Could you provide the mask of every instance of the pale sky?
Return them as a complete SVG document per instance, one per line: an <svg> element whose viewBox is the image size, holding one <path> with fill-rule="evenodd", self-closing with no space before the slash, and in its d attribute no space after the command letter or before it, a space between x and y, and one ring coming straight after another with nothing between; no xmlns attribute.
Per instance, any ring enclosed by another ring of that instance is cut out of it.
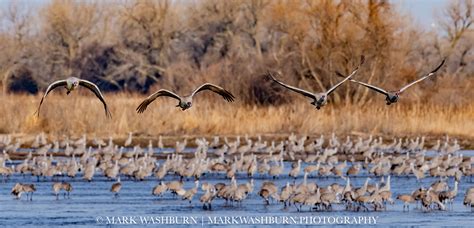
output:
<svg viewBox="0 0 474 228"><path fill-rule="evenodd" d="M416 23L427 29L429 29L432 25L436 23L435 17L435 13L437 10L439 14L444 7L448 4L449 0L389 0L394 4L399 7L402 12L406 12L411 14ZM23 4L27 4L33 8L40 6L45 3L51 0L14 0ZM0 0L0 8L8 7L12 0Z"/></svg>
<svg viewBox="0 0 474 228"><path fill-rule="evenodd" d="M415 21L415 23L427 29L437 23L436 18L436 14L434 13L442 14L443 8L446 7L450 0L391 0L391 2L399 6L401 11L410 13Z"/></svg>

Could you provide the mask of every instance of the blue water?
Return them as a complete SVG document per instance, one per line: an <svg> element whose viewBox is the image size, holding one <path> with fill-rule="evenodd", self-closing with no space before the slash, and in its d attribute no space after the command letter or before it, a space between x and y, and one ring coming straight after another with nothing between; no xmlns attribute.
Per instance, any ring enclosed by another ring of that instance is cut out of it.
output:
<svg viewBox="0 0 474 228"><path fill-rule="evenodd" d="M52 181L48 179L42 179L37 183L35 177L28 176L14 175L5 183L0 183L0 224L4 227L47 227L64 225L85 227L98 226L105 226L113 218L116 224L120 215L135 218L137 223L131 226L142 226L144 222L139 220L153 216L156 222L163 216L170 216L178 219L178 223L183 223L182 216L195 218L198 226L209 225L209 217L218 216L222 218L226 216L279 216L296 218L314 216L320 219L348 216L353 219L362 216L376 218L376 225L400 227L398 226L474 226L473 212L468 208L461 205L466 188L474 186L468 177L464 177L459 186L459 190L452 209L445 211L438 211L424 212L418 209L412 204L409 212L403 212L401 202L396 200L394 205L388 205L386 211L368 212L345 211L343 205L335 205L331 212L309 212L309 207L303 207L303 212L298 212L293 206L286 208L281 204L273 202L269 205L265 204L258 194L262 181L273 180L269 177L258 175L254 178L255 182L254 190L242 204L227 204L223 199L215 199L212 204L212 211L203 210L199 199L203 193L200 188L191 204L167 193L162 198L151 195L152 189L158 182L154 177L138 182L121 177L122 189L118 198L114 198L109 190L114 181L109 181L97 172L92 182L86 182L81 179L81 174L74 179L63 177L58 179L70 182L73 186L73 191L69 200L62 197L57 201L52 193ZM420 186L427 187L438 179L432 178L425 178L419 184L413 176L407 177L392 177L391 186L394 200L398 194L408 194ZM24 194L21 200L14 200L10 194L10 190L16 182L29 183L35 183L37 190L33 196L33 201L27 201ZM335 182L344 185L345 181L338 177L310 177L307 182L315 182L320 186L326 186ZM199 181L213 183L222 182L229 183L224 174L207 174ZM285 175L273 181L280 187L294 180L286 176L291 166L287 162ZM357 187L363 185L368 175L363 171L358 177L351 177L351 183ZM249 180L245 173L237 176L238 184L245 183ZM194 188L194 180L185 180L185 189ZM179 180L178 176L168 175L164 181ZM303 177L301 172L295 183L302 183ZM372 177L371 185L381 180L376 177ZM448 183L452 188L454 180L449 179Z"/></svg>

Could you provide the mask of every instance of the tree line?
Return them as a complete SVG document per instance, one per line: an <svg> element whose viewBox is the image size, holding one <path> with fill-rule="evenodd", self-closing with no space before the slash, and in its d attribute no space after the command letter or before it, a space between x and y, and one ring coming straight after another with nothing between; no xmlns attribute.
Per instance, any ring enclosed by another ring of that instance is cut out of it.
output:
<svg viewBox="0 0 474 228"><path fill-rule="evenodd" d="M275 104L288 102L287 93L267 80L265 75L268 70L278 72L280 78L290 84L317 91L325 89L340 80L333 72L337 70L347 74L357 64L361 55L366 55L367 62L356 77L360 80L390 88L395 88L428 72L444 58L448 58L447 66L442 69L442 82L433 87L436 78L416 90L417 99L434 96L442 102L450 102L451 97L444 95L456 91L465 92L456 101L461 103L468 100L473 81L473 4L470 0L450 1L438 14L438 22L436 28L424 28L414 23L412 18L400 12L392 2L384 0L273 0L205 0L195 1L175 0L74 1L52 0L33 7L26 1L12 1L4 6L0 15L0 76L3 94L16 92L39 93L52 81L70 76L75 76L97 83L102 90L147 93L156 88L167 88L179 91L190 91L197 84L207 81L222 85L234 93L244 104ZM348 102L363 104L374 99L369 90L353 85L346 85L336 91L332 103L341 104Z"/></svg>

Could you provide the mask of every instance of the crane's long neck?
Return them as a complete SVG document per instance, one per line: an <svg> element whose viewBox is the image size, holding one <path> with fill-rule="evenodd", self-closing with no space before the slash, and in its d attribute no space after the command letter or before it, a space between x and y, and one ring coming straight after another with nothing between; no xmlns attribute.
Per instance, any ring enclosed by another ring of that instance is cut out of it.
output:
<svg viewBox="0 0 474 228"><path fill-rule="evenodd" d="M365 189L367 189L368 184L369 180L370 179L367 179L363 187Z"/></svg>

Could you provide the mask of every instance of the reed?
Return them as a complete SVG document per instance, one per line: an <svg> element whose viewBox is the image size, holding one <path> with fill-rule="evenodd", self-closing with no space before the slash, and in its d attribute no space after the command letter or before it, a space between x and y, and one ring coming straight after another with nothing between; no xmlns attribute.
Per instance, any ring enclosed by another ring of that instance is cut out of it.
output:
<svg viewBox="0 0 474 228"><path fill-rule="evenodd" d="M331 104L318 111L303 99L297 99L292 103L275 106L244 105L238 102L228 103L218 97L204 96L196 99L194 107L184 112L175 107L176 101L169 99L158 99L142 114L136 114L135 109L144 97L140 95L124 93L106 94L106 99L111 109L113 119L105 118L102 104L92 95L75 94L68 96L52 93L43 105L39 119L34 113L40 100L40 96L18 95L1 96L0 113L0 133L16 133L33 134L41 132L59 136L65 135L78 136L84 134L103 137L110 136L125 135L130 131L144 136L167 135L173 136L194 135L287 134L293 132L299 134L329 134L333 132L339 135L360 134L369 134L400 137L425 135L430 136L438 136L449 135L469 139L474 139L474 104L455 106L407 102L388 106L381 100L374 101L363 106L348 104L338 106Z"/></svg>

